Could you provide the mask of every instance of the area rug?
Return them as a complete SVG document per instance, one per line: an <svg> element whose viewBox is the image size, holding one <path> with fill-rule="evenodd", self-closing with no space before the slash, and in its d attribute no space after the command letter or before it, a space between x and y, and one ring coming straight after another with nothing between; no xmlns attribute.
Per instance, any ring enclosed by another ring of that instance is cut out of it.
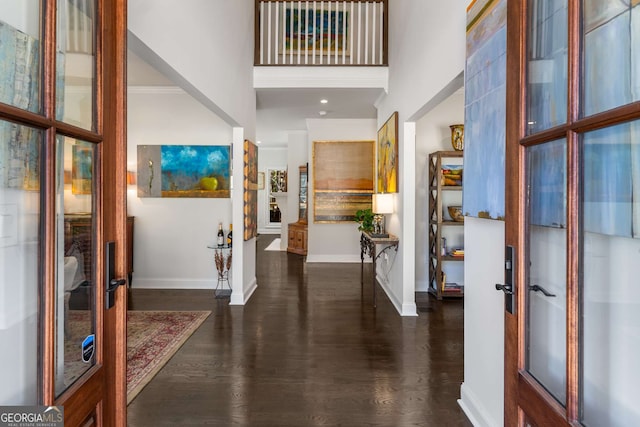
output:
<svg viewBox="0 0 640 427"><path fill-rule="evenodd" d="M128 405L162 368L211 313L210 311L127 311L127 403ZM87 369L87 365L80 363L80 353L78 349L78 343L84 331L88 326L88 312L71 310L69 314L68 322L70 329L65 350L65 382L68 386Z"/></svg>
<svg viewBox="0 0 640 427"><path fill-rule="evenodd" d="M272 243L263 250L267 251L281 251L280 244L281 246L281 239L279 238L277 238L271 242Z"/></svg>

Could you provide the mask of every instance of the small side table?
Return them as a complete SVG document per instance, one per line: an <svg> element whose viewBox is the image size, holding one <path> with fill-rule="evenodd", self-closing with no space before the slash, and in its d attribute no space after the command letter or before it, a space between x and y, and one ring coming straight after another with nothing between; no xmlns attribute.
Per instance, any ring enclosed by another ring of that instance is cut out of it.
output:
<svg viewBox="0 0 640 427"><path fill-rule="evenodd" d="M229 274L232 264L232 247L226 245L221 247L213 245L210 245L206 247L214 250L214 259L217 272L217 283L214 292L215 298L219 299L222 298L229 298L232 292L229 281ZM224 284L226 281L227 289L224 289Z"/></svg>
<svg viewBox="0 0 640 427"><path fill-rule="evenodd" d="M399 240L396 236L389 234L389 237L373 237L369 232L362 232L360 240L361 274L361 291L363 294L364 280L364 254L369 255L373 263L372 276L373 298L373 306L377 308L376 297L376 285L377 281L376 276L376 271L377 259L384 253L392 249L393 249L397 252L399 244ZM376 250L378 245L380 246L380 251Z"/></svg>

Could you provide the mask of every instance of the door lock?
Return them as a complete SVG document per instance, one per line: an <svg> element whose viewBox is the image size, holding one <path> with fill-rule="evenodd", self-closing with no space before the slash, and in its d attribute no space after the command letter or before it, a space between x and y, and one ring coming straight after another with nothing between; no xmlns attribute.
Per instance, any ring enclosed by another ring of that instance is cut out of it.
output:
<svg viewBox="0 0 640 427"><path fill-rule="evenodd" d="M515 296L514 279L515 275L514 260L514 250L513 246L506 245L505 250L505 261L504 278L505 284L496 284L495 286L496 290L503 291L505 295L505 310L512 314L515 314Z"/></svg>
<svg viewBox="0 0 640 427"><path fill-rule="evenodd" d="M107 242L105 256L105 269L106 273L105 294L105 308L109 309L115 305L115 293L119 286L127 284L127 279L118 279L114 278L115 274L115 242Z"/></svg>

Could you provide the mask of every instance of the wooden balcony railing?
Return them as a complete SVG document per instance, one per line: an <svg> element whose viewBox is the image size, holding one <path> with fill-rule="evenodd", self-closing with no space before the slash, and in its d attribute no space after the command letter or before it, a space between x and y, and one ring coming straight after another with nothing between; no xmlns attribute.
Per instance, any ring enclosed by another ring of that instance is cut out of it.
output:
<svg viewBox="0 0 640 427"><path fill-rule="evenodd" d="M343 66L388 66L388 0L298 1L268 0L255 0L255 57L254 62L256 66L316 66L320 65Z"/></svg>

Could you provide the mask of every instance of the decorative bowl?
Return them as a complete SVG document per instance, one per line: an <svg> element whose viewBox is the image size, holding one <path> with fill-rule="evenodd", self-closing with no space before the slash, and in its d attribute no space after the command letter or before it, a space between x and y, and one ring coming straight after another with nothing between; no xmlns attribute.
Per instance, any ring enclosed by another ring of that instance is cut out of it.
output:
<svg viewBox="0 0 640 427"><path fill-rule="evenodd" d="M464 220L464 216L462 212L462 207L460 206L449 206L447 207L450 217L451 217L453 221L459 222L463 222Z"/></svg>

